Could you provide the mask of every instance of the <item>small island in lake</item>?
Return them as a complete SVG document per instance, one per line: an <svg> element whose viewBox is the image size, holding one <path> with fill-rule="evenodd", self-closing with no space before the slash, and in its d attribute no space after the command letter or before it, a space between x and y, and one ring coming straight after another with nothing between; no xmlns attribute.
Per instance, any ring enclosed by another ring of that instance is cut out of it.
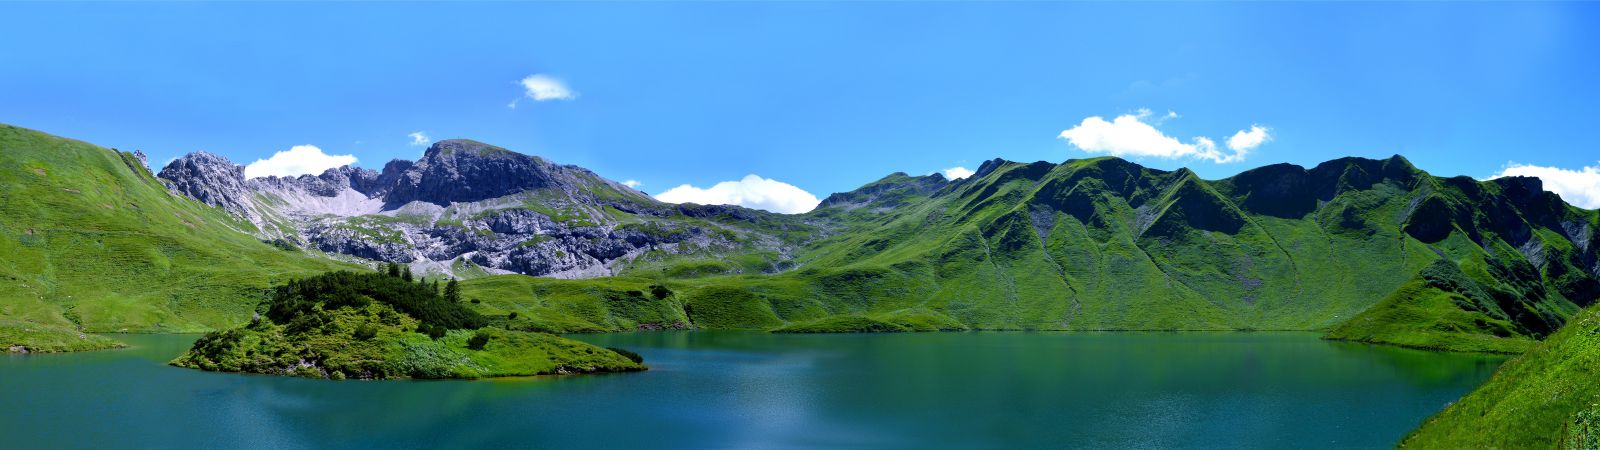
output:
<svg viewBox="0 0 1600 450"><path fill-rule="evenodd" d="M200 370L299 376L330 379L463 378L641 371L646 369L638 355L622 349L608 349L544 333L512 331L490 327L492 320L462 305L453 280L441 292L437 282L413 281L409 271L388 265L386 273L335 272L293 281L275 288L249 325L207 334L170 364Z"/></svg>

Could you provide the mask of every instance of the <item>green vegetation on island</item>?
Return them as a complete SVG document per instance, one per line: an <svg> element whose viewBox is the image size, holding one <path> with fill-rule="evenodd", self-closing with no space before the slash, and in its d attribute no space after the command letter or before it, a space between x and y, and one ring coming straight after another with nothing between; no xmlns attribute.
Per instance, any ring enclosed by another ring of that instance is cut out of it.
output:
<svg viewBox="0 0 1600 450"><path fill-rule="evenodd" d="M335 272L293 281L275 288L256 319L246 326L204 335L189 351L172 361L173 365L204 370L287 375L332 379L441 378L472 378L553 374L644 371L636 354L615 351L543 333L515 331L487 327L491 320L442 294L437 282L412 281L392 268L386 273Z"/></svg>
<svg viewBox="0 0 1600 450"><path fill-rule="evenodd" d="M1596 405L1600 400L1600 341L1600 307L1593 307L1579 314L1564 327L1524 354L1504 364L1489 381L1425 422L1402 441L1399 447L1452 449L1475 448L1557 448L1595 448Z"/></svg>

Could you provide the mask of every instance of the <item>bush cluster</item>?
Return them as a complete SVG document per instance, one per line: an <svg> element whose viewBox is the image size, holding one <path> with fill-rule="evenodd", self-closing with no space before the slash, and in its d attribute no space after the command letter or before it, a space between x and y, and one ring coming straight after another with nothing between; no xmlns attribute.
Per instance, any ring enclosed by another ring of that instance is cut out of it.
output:
<svg viewBox="0 0 1600 450"><path fill-rule="evenodd" d="M470 329L479 328L487 324L487 319L459 303L451 301L440 295L435 288L422 284L405 281L404 276L396 277L381 273L364 273L340 271L292 281L272 290L265 316L277 323L288 323L296 318L313 313L319 309L328 310L344 307L362 307L373 301L381 302L426 324L445 329Z"/></svg>

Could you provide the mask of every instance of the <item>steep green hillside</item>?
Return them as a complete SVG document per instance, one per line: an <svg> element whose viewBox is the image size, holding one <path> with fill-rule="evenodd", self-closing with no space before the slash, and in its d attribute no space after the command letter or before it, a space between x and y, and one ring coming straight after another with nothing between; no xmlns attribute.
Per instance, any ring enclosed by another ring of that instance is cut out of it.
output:
<svg viewBox="0 0 1600 450"><path fill-rule="evenodd" d="M448 267L480 277L462 284L475 309L519 330L566 332L699 328L824 331L993 329L1012 330L1334 330L1334 338L1442 349L1513 352L1550 333L1599 295L1595 212L1569 207L1531 178L1436 178L1395 157L1383 160L1345 158L1308 168L1278 163L1219 180L1203 180L1189 170L1158 171L1115 158L1026 163L989 160L966 180L896 174L830 198L810 214L788 216L738 208L660 205L646 199L618 200L622 188L573 166L548 169L577 176L563 201L544 201L540 189L488 200L539 213L499 215L463 238L541 250L506 252L530 269L571 256L561 249L581 249L605 256L562 267L594 269L603 258L623 275L577 281L493 275L472 261L456 259ZM298 276L349 266L289 246L264 244L250 237L251 225L193 200L168 193L134 156L8 126L0 137L0 283L0 317L71 331L202 331L244 322L267 286ZM441 169L439 177L414 189L417 196L454 195L457 173ZM496 228L530 236L526 242L496 242ZM391 227L415 226L401 215L382 219ZM488 210L456 210L440 210L469 219ZM569 231L556 246L544 231Z"/></svg>
<svg viewBox="0 0 1600 450"><path fill-rule="evenodd" d="M1525 354L1504 364L1488 382L1430 419L1403 440L1400 447L1453 449L1470 448L1556 448L1558 442L1567 441L1563 448L1594 448L1594 407L1600 400L1600 330L1600 308L1590 308L1574 318L1563 328Z"/></svg>
<svg viewBox="0 0 1600 450"><path fill-rule="evenodd" d="M250 226L187 197L171 195L134 155L16 127L0 125L0 319L41 325L57 332L145 332L202 331L245 322L267 286L290 277L352 266L263 243L244 232ZM18 332L0 344L45 348L49 339Z"/></svg>
<svg viewBox="0 0 1600 450"><path fill-rule="evenodd" d="M936 323L974 329L1108 330L1233 329L1325 330L1369 312L1338 337L1428 348L1512 352L1549 333L1600 292L1594 272L1596 213L1567 206L1532 178L1508 178L1489 181L1432 177L1396 156L1386 160L1344 158L1309 169L1285 164L1262 167L1219 181L1202 180L1188 170L1158 171L1115 158L1075 160L1059 164L988 161L970 178L954 181L897 174L827 199L816 211L794 218L821 229L796 258L800 268L766 276L715 276L715 269L633 273L632 288L610 288L613 293L656 283L672 289L674 303L660 306L700 327L810 330L885 329L886 317L917 313ZM591 326L557 328L613 330L628 322L650 323L655 317L636 317L603 295L561 294L560 316L538 309L551 301L525 288L481 294L486 299L518 306L535 320L563 321L581 314ZM1419 280L1424 269L1442 260L1475 289L1452 298ZM469 290L518 282L495 277L467 285ZM611 280L590 280L588 286L611 285Z"/></svg>
<svg viewBox="0 0 1600 450"><path fill-rule="evenodd" d="M1388 344L1425 349L1503 353L1521 353L1536 342L1531 338L1539 335L1507 314L1496 299L1513 297L1511 293L1497 287L1487 289L1467 276L1454 263L1441 259L1428 266L1412 281L1405 284L1376 305L1352 319L1330 330L1327 337L1331 339ZM1525 315L1519 318L1526 320L1536 317Z"/></svg>

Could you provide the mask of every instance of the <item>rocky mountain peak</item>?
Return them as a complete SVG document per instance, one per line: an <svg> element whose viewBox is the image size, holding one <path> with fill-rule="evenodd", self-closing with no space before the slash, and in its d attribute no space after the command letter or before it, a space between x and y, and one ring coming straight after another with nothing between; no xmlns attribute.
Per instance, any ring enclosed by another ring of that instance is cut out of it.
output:
<svg viewBox="0 0 1600 450"><path fill-rule="evenodd" d="M244 167L235 164L221 156L207 152L201 151L185 155L168 164L159 172L158 177L164 179L171 190L196 199L208 204L222 208L233 214L244 216L249 216L249 208L242 201L247 190L245 184Z"/></svg>
<svg viewBox="0 0 1600 450"><path fill-rule="evenodd" d="M545 188L560 188L564 183L556 177L557 167L540 158L525 155L476 141L461 139L437 141L427 149L420 160L395 176L385 198L386 204L394 208L417 200L443 206L457 202L470 202L500 197L520 192ZM385 169L385 176L404 165L391 162Z"/></svg>

